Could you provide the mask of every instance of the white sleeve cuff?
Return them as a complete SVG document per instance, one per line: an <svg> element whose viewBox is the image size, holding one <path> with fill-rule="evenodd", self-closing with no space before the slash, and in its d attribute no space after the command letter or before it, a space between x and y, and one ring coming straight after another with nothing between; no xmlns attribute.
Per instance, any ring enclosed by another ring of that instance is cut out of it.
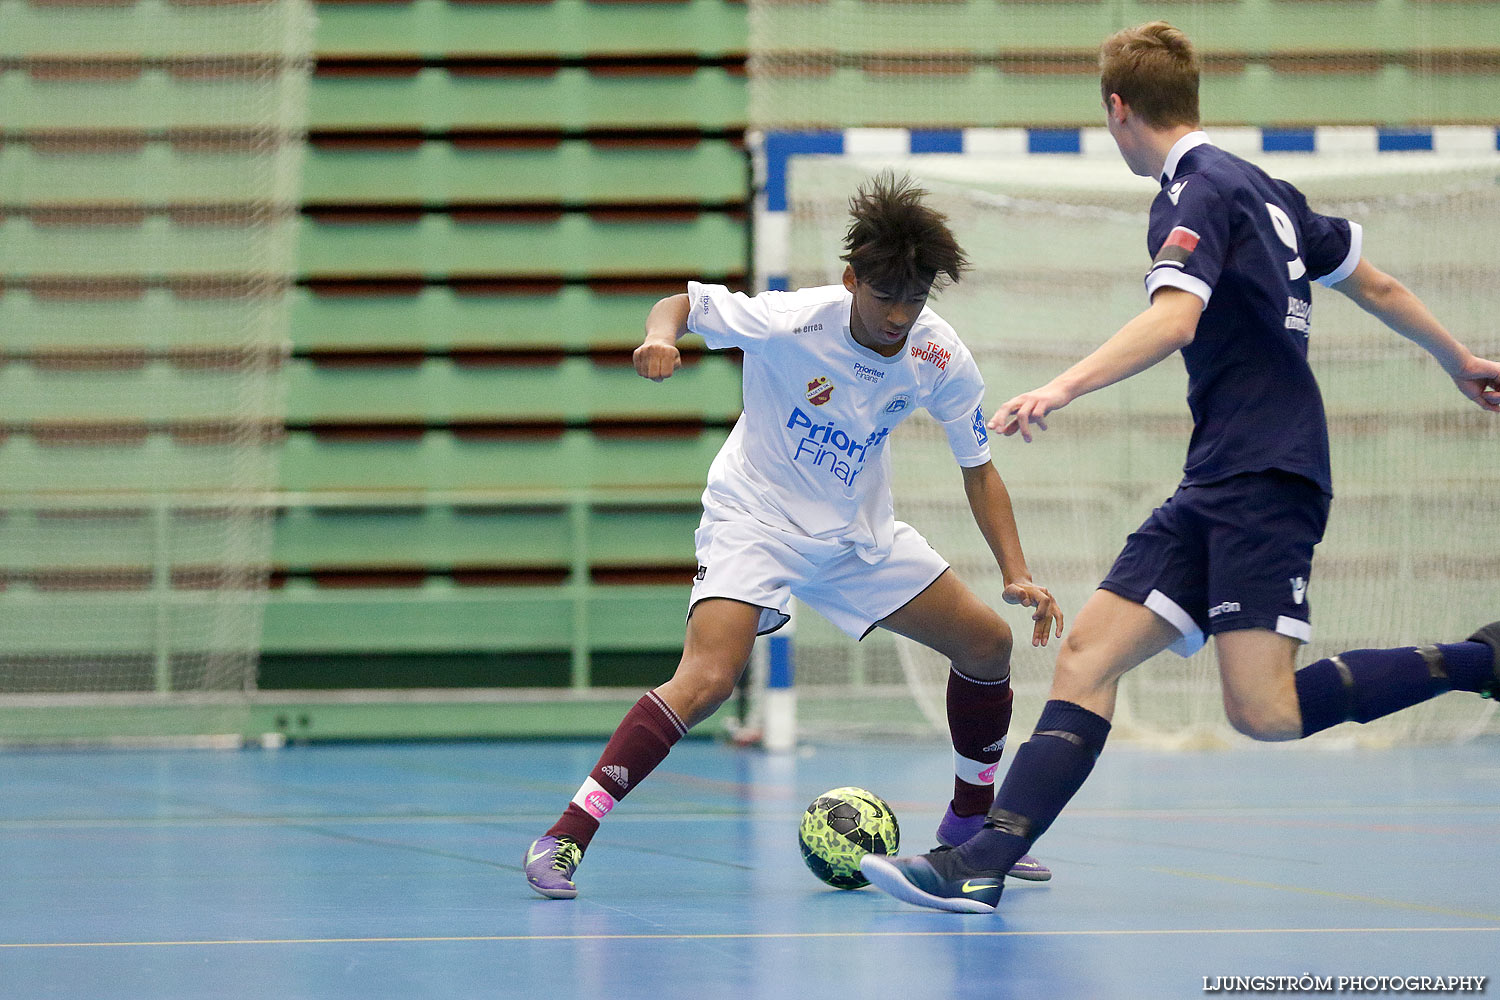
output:
<svg viewBox="0 0 1500 1000"><path fill-rule="evenodd" d="M1357 267L1362 255L1362 228L1360 224L1350 221L1350 247L1347 256L1337 269L1330 273L1317 279L1318 283L1330 287L1350 276Z"/></svg>
<svg viewBox="0 0 1500 1000"><path fill-rule="evenodd" d="M695 280L688 280L687 285L687 294L689 299L690 309L686 324L689 332L694 333L702 333L696 328L695 320L700 313L700 304L706 304L707 298L703 293L703 287L701 283Z"/></svg>
<svg viewBox="0 0 1500 1000"><path fill-rule="evenodd" d="M1174 287L1192 293L1201 299L1206 309L1213 291L1207 283L1196 277L1187 274L1172 266L1159 265L1147 274L1145 281L1148 299L1161 287Z"/></svg>

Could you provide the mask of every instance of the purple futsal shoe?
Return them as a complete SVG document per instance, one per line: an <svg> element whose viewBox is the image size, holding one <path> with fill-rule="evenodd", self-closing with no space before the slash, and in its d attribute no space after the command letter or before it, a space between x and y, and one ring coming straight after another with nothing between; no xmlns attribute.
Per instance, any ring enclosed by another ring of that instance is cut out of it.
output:
<svg viewBox="0 0 1500 1000"><path fill-rule="evenodd" d="M986 819L986 814L964 817L956 816L950 803L937 830L938 845L931 853L936 853L958 847L980 831ZM1027 853L1021 857L1007 873L1010 877L1030 881L1046 881L1052 878L1052 871Z"/></svg>
<svg viewBox="0 0 1500 1000"><path fill-rule="evenodd" d="M527 880L532 889L544 897L560 899L570 899L577 896L577 888L572 877L583 856L583 850L575 841L568 837L543 836L532 843L525 855L524 864Z"/></svg>

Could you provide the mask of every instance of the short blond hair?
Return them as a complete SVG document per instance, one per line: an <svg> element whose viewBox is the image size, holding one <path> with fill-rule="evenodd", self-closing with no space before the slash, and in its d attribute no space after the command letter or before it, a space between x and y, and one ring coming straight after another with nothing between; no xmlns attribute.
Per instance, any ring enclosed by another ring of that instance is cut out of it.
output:
<svg viewBox="0 0 1500 1000"><path fill-rule="evenodd" d="M1102 94L1106 102L1111 94L1118 94L1122 101L1150 125L1157 128L1199 124L1199 90L1200 64L1191 42L1183 32L1164 21L1157 21L1118 31L1102 43L1099 56Z"/></svg>

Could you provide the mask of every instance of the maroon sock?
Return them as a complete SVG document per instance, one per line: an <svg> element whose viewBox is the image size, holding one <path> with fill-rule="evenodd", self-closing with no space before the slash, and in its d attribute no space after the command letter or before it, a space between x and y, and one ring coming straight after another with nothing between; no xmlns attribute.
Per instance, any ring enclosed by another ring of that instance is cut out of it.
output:
<svg viewBox="0 0 1500 1000"><path fill-rule="evenodd" d="M664 760L672 747L688 730L680 718L653 689L640 699L628 712L613 734L595 766L560 818L546 833L552 836L568 836L586 849L604 817L627 792L636 786Z"/></svg>
<svg viewBox="0 0 1500 1000"><path fill-rule="evenodd" d="M1012 713L1013 694L1008 679L999 681L977 681L953 669L949 672L946 695L947 714L954 751L955 778L952 804L955 815L970 816L987 812L993 802L995 773L1003 751Z"/></svg>

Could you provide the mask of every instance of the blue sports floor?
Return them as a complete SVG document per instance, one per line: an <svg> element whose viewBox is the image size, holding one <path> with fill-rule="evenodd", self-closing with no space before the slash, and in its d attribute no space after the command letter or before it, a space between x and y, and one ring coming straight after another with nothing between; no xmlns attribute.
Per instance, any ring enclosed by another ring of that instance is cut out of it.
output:
<svg viewBox="0 0 1500 1000"><path fill-rule="evenodd" d="M599 750L594 744L546 743L321 746L239 751L4 752L0 757L0 998L131 998L652 998L1144 998L1201 996L1221 976L1500 976L1500 746L1353 752L1284 748L1179 755L1111 747L1077 801L1036 849L1058 874L1050 884L1011 883L997 916L966 916L913 909L874 892L826 890L804 868L794 841L799 812L817 793L839 784L863 784L889 799L903 822L904 852L927 849L951 779L945 747L856 744L818 747L783 759L690 740L610 817L579 873L580 899L554 902L532 895L519 873L522 852L569 798Z"/></svg>

